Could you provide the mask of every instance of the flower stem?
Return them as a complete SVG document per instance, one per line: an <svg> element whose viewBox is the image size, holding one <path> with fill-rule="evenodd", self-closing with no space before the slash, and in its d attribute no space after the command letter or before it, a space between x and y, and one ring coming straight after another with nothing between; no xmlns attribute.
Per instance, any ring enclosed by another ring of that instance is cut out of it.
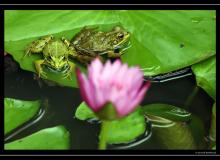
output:
<svg viewBox="0 0 220 160"><path fill-rule="evenodd" d="M105 150L106 148L107 143L106 140L107 142L107 137L109 129L109 123L111 122L107 121L103 120L105 121L102 121L100 134L99 137L99 150Z"/></svg>

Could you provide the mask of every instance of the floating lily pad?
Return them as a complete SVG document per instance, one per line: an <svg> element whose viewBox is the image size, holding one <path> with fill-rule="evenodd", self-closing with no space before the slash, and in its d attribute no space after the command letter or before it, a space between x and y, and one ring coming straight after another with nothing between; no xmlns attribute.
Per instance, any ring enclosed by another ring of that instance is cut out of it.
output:
<svg viewBox="0 0 220 160"><path fill-rule="evenodd" d="M214 99L216 99L216 56L212 56L212 57L206 60L192 66L192 69L196 77L197 85L201 87Z"/></svg>
<svg viewBox="0 0 220 160"><path fill-rule="evenodd" d="M56 127L44 129L37 132L31 135L18 140L14 141L10 143L5 144L5 150L49 150L66 149L70 149L70 143L69 132L62 126L56 126Z"/></svg>
<svg viewBox="0 0 220 160"><path fill-rule="evenodd" d="M87 106L85 102L82 102L77 108L76 112L75 113L75 117L80 120L85 120L95 118L97 118L93 111Z"/></svg>
<svg viewBox="0 0 220 160"><path fill-rule="evenodd" d="M136 138L141 135L146 131L146 124L145 119L143 115L142 111L139 107L136 111L125 117L119 120L111 121L111 123L109 123L109 129L107 137L107 142L111 144L125 143L133 141Z"/></svg>
<svg viewBox="0 0 220 160"><path fill-rule="evenodd" d="M191 113L181 108L177 107L167 104L161 104L157 103L159 104L151 104L143 106L143 108L144 114L151 115L153 115L161 117L172 120L173 121L189 121L191 117Z"/></svg>
<svg viewBox="0 0 220 160"><path fill-rule="evenodd" d="M4 134L6 134L12 131L23 124L28 121L32 118L38 113L40 108L41 102L37 100L38 101L28 101L20 100L9 98L4 98Z"/></svg>
<svg viewBox="0 0 220 160"><path fill-rule="evenodd" d="M88 10L84 11L80 10L66 11L48 11L5 11L5 50L13 56L15 60L19 62L21 68L34 72L36 72L33 62L38 59L42 59L41 55L35 55L21 59L24 54L24 50L29 43L38 38L45 35L52 34L57 38L64 36L68 39L71 39L83 26L100 26L101 29L110 29L114 26L120 24L127 30L131 32L131 41L132 47L128 49L122 57L122 60L130 65L139 65L146 75L155 75L179 69L199 62L215 54L215 26L216 22L215 17L215 11L189 11L191 10L183 11L159 11L161 10L153 11L142 10L134 11L125 11L115 10L104 11ZM61 74L56 74L48 73L48 79L56 82L63 86L77 87L75 72L72 73L73 80L63 79Z"/></svg>
<svg viewBox="0 0 220 160"><path fill-rule="evenodd" d="M108 131L107 142L112 144L123 143L129 142L133 140L145 132L146 126L145 119L140 108L137 109L137 110L124 118L117 120L112 121L108 123L109 130ZM94 118L98 119L98 117L96 117L93 111L87 106L85 102L82 102L77 109L75 113L75 117L81 120L85 120Z"/></svg>

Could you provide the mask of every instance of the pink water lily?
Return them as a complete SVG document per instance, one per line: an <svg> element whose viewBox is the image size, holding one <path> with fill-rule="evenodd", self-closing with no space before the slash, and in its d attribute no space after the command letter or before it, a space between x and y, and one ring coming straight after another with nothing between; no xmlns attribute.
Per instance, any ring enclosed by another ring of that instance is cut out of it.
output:
<svg viewBox="0 0 220 160"><path fill-rule="evenodd" d="M143 74L139 68L140 67L130 67L129 68L127 64L123 64L119 59L112 63L108 60L104 65L98 58L91 62L91 63L88 67L88 78L83 72L82 74L78 68L76 71L78 80L81 94L84 100L91 109L95 112L100 111L106 104L111 103L114 107L117 114L117 117L121 117L125 116L134 110L142 100L144 96L150 85L150 81L143 84Z"/></svg>

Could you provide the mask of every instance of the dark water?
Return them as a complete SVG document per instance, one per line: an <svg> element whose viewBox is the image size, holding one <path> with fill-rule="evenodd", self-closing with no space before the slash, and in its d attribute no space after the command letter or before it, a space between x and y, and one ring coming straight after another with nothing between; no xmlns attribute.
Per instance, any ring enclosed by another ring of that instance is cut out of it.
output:
<svg viewBox="0 0 220 160"><path fill-rule="evenodd" d="M99 124L93 123L92 124L87 122L78 120L74 118L74 114L77 107L82 101L78 89L54 86L48 86L41 82L41 87L39 87L39 81L33 79L33 73L21 70L13 63L7 63L11 61L10 57L5 57L5 87L4 89L5 97L27 100L41 99L44 101L48 101L48 108L44 109L45 113L41 119L26 129L7 140L6 142L10 142L17 139L27 136L42 129L59 125L64 125L70 133L71 143L71 149L97 149L98 143ZM201 89L199 89L189 106L185 106L186 101L195 88L196 84L194 75L161 83L152 83L151 87L146 96L142 104L159 103L166 103L181 107L189 111L200 121L201 121L205 128L204 137L208 134L211 112L211 107L213 103L212 99ZM144 141L141 143L131 143L131 147L127 143L127 148L132 149L161 149L162 146L159 143L157 139L149 130L146 136L139 137L139 142ZM126 145L117 146L113 145L108 148L126 148Z"/></svg>

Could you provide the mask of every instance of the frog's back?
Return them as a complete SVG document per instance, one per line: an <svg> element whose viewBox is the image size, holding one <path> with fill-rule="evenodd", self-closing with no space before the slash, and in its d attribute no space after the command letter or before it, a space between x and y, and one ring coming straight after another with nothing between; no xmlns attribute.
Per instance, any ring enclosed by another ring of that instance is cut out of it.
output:
<svg viewBox="0 0 220 160"><path fill-rule="evenodd" d="M43 51L44 55L53 54L53 56L58 56L66 54L68 51L68 50L64 43L60 40L54 40L52 41L51 41L47 44L49 45L46 45Z"/></svg>

